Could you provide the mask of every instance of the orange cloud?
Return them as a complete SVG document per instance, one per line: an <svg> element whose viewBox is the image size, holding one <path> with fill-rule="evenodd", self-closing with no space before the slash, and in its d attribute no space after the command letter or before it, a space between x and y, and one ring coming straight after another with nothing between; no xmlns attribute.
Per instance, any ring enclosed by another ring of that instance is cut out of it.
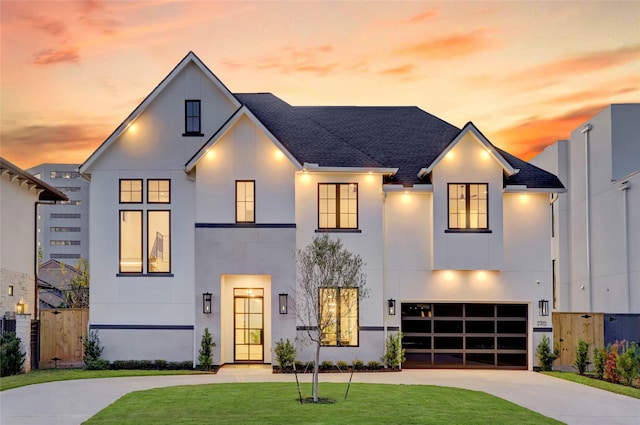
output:
<svg viewBox="0 0 640 425"><path fill-rule="evenodd" d="M413 24L422 22L433 19L439 15L439 11L436 9L429 9L417 15L415 15L401 22L401 24Z"/></svg>
<svg viewBox="0 0 640 425"><path fill-rule="evenodd" d="M34 54L33 63L37 65L48 65L66 62L77 63L80 59L79 50L75 47L69 47L65 48L61 48L57 50L47 49L42 50Z"/></svg>
<svg viewBox="0 0 640 425"><path fill-rule="evenodd" d="M546 118L532 118L516 125L495 132L491 137L492 142L502 147L507 151L523 159L527 160L534 156L547 146L554 143L558 140L567 139L572 131L591 118L603 109L608 106L608 103L597 103L557 116Z"/></svg>
<svg viewBox="0 0 640 425"><path fill-rule="evenodd" d="M24 126L2 131L2 156L7 158L22 168L28 168L44 162L61 162L82 163L104 139L106 134L109 134L109 129L103 125L88 125L58 125Z"/></svg>
<svg viewBox="0 0 640 425"><path fill-rule="evenodd" d="M447 59L464 56L468 56L490 47L494 44L488 39L486 30L482 29L472 31L462 34L456 34L426 42L407 45L398 49L397 52L404 55L418 56L429 59Z"/></svg>
<svg viewBox="0 0 640 425"><path fill-rule="evenodd" d="M416 67L412 64L406 64L397 67L389 68L380 71L380 74L388 76L405 76L412 73Z"/></svg>

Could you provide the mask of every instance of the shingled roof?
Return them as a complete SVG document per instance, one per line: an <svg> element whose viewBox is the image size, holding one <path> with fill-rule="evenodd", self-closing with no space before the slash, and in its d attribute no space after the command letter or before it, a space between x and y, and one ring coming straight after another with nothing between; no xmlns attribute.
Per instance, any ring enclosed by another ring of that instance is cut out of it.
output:
<svg viewBox="0 0 640 425"><path fill-rule="evenodd" d="M418 173L420 169L432 163L460 133L460 129L416 107L299 106L292 106L270 93L253 93L249 94L235 94L236 98L245 105L300 163L315 163L323 167L344 167L399 168L397 172L389 182L406 185L430 183L430 176L420 179ZM557 177L496 148L506 161L521 172L505 179L505 185L525 185L529 188L545 188L562 189L562 185Z"/></svg>

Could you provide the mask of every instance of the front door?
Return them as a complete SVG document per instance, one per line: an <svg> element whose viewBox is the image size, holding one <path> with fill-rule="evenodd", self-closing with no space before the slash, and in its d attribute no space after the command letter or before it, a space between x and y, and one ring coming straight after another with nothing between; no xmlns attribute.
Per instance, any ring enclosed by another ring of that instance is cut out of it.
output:
<svg viewBox="0 0 640 425"><path fill-rule="evenodd" d="M264 351L263 330L264 326L263 315L263 301L264 289L252 289L236 288L234 291L234 362L263 362L264 356Z"/></svg>

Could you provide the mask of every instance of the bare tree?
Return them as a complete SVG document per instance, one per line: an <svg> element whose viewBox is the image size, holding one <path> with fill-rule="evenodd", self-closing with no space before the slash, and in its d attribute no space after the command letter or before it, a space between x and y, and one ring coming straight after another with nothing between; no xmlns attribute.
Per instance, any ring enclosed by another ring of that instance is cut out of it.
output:
<svg viewBox="0 0 640 425"><path fill-rule="evenodd" d="M369 291L366 287L366 277L362 271L363 263L361 257L344 249L341 241L330 239L328 233L314 238L311 243L297 253L297 270L296 313L298 321L303 327L306 340L315 346L312 388L314 402L318 402L318 377L320 350L323 345L340 345L342 341L349 341L357 331L358 301L368 297ZM343 325L343 321L352 325ZM338 317L336 311L340 312Z"/></svg>
<svg viewBox="0 0 640 425"><path fill-rule="evenodd" d="M81 256L75 268L78 273L70 279L68 287L63 290L64 300L64 304L66 308L89 308L89 264L87 260L82 257ZM61 267L64 275L64 263Z"/></svg>

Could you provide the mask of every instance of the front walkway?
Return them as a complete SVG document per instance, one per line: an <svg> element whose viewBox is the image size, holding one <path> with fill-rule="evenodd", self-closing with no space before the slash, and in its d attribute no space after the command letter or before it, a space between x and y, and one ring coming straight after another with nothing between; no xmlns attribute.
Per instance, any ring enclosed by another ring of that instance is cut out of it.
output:
<svg viewBox="0 0 640 425"><path fill-rule="evenodd" d="M597 424L622 425L640 425L640 400L607 392L529 371L461 370L406 370L398 373L359 373L353 375L353 382L400 384L422 384L458 387L487 392L568 424L585 425ZM68 381L64 381L28 386L0 392L0 424L5 425L63 425L80 424L128 392L168 386L239 382L294 382L294 375L272 374L270 367L233 367L225 366L215 375L189 375L113 378ZM349 374L321 374L321 382L348 382ZM301 376L302 382L310 382L310 375Z"/></svg>

